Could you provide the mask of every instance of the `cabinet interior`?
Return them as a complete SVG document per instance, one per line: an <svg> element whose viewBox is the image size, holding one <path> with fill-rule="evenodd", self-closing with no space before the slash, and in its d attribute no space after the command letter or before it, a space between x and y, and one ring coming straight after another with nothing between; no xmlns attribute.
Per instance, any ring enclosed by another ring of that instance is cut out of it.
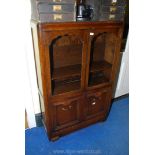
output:
<svg viewBox="0 0 155 155"><path fill-rule="evenodd" d="M94 36L94 37L91 42L90 60L89 69L89 73L88 86L94 86L99 84L103 84L109 82L110 80L111 73L112 69L113 60L115 47L114 42L114 37L111 36L114 34L110 33L101 33L99 34Z"/></svg>
<svg viewBox="0 0 155 155"><path fill-rule="evenodd" d="M51 81L52 95L56 95L72 91L79 90L81 87L81 80L82 74L81 76L82 64L82 56L83 44L79 37L78 37L74 35L66 35L58 37L52 41L50 46L49 49L50 53L51 77ZM90 62L89 63L88 87L106 83L110 81L110 78L111 74L115 47L114 42L114 38L112 33L102 33L95 35L91 42L90 60L85 60Z"/></svg>
<svg viewBox="0 0 155 155"><path fill-rule="evenodd" d="M51 71L52 95L62 94L63 93L72 91L80 89L81 85L81 75L82 55L82 49L83 45L80 39L76 36L64 35L66 36L61 36L52 41L51 45L50 46L50 59Z"/></svg>

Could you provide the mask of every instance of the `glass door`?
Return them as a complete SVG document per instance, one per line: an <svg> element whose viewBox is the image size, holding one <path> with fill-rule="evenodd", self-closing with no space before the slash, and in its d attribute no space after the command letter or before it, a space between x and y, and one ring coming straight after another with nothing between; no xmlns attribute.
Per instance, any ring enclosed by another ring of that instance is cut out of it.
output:
<svg viewBox="0 0 155 155"><path fill-rule="evenodd" d="M113 62L114 58L115 46L116 40L115 34L111 32L96 32L94 33L90 33L90 45L89 58L88 81L88 87L90 87L98 85L104 85L110 82L111 75Z"/></svg>
<svg viewBox="0 0 155 155"><path fill-rule="evenodd" d="M50 67L51 88L51 94L53 95L57 95L69 92L76 91L80 90L82 85L83 78L82 77L82 73L83 53L83 43L82 36L83 36L81 32L65 32L61 31L63 32L58 32L59 36L55 36L55 37L51 42L49 47Z"/></svg>

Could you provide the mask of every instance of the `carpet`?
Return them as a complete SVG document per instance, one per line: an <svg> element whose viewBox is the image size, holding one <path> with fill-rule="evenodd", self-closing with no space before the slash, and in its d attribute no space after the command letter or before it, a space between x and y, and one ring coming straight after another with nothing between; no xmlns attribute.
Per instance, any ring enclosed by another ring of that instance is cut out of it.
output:
<svg viewBox="0 0 155 155"><path fill-rule="evenodd" d="M124 98L114 102L111 109L109 116L105 122L100 122L72 133L60 138L58 141L52 142L48 141L48 139L44 128L42 127L38 127L26 130L25 133L25 154L28 155L95 155L128 155L129 153L129 98L127 97L125 98Z"/></svg>

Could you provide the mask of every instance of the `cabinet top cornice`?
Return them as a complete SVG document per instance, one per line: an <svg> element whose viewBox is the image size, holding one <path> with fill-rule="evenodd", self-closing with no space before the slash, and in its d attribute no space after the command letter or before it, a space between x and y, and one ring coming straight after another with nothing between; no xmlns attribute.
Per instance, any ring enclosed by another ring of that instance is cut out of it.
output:
<svg viewBox="0 0 155 155"><path fill-rule="evenodd" d="M59 22L55 23L38 23L34 21L30 21L33 23L37 24L39 28L39 29L47 31L52 30L54 30L58 29L56 30L69 29L89 29L93 28L91 29L96 28L118 28L122 27L124 23L119 21L120 22L114 21L107 21L91 22L63 22L57 23Z"/></svg>

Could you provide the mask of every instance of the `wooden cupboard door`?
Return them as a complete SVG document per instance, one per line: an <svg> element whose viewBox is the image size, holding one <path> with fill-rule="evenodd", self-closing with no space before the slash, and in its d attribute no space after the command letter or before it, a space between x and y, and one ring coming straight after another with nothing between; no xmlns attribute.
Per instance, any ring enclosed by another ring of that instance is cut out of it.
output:
<svg viewBox="0 0 155 155"><path fill-rule="evenodd" d="M63 128L71 126L78 123L79 122L80 122L82 114L81 107L81 103L82 105L83 100L82 98L79 98L70 100L64 102L56 103L57 105L54 106L54 130L58 130Z"/></svg>
<svg viewBox="0 0 155 155"><path fill-rule="evenodd" d="M102 114L106 115L111 104L111 97L112 93L111 88L104 88L104 89L93 91L95 92L88 92L87 96L87 100L86 115L87 118L94 117L97 115Z"/></svg>
<svg viewBox="0 0 155 155"><path fill-rule="evenodd" d="M80 91L84 88L85 73L86 53L85 32L82 30L56 30L52 31L44 32L43 35L45 39L44 42L44 52L46 67L46 76L45 74L46 82L46 87L48 90L48 95L52 97L55 96L73 92Z"/></svg>
<svg viewBox="0 0 155 155"><path fill-rule="evenodd" d="M107 29L89 29L87 33L89 46L87 54L87 58L86 81L86 87L90 88L91 87L101 87L110 84L112 81L112 73L114 70L115 65L118 53L119 52L117 48L117 40L119 29L114 29L116 28L110 29L111 28Z"/></svg>

